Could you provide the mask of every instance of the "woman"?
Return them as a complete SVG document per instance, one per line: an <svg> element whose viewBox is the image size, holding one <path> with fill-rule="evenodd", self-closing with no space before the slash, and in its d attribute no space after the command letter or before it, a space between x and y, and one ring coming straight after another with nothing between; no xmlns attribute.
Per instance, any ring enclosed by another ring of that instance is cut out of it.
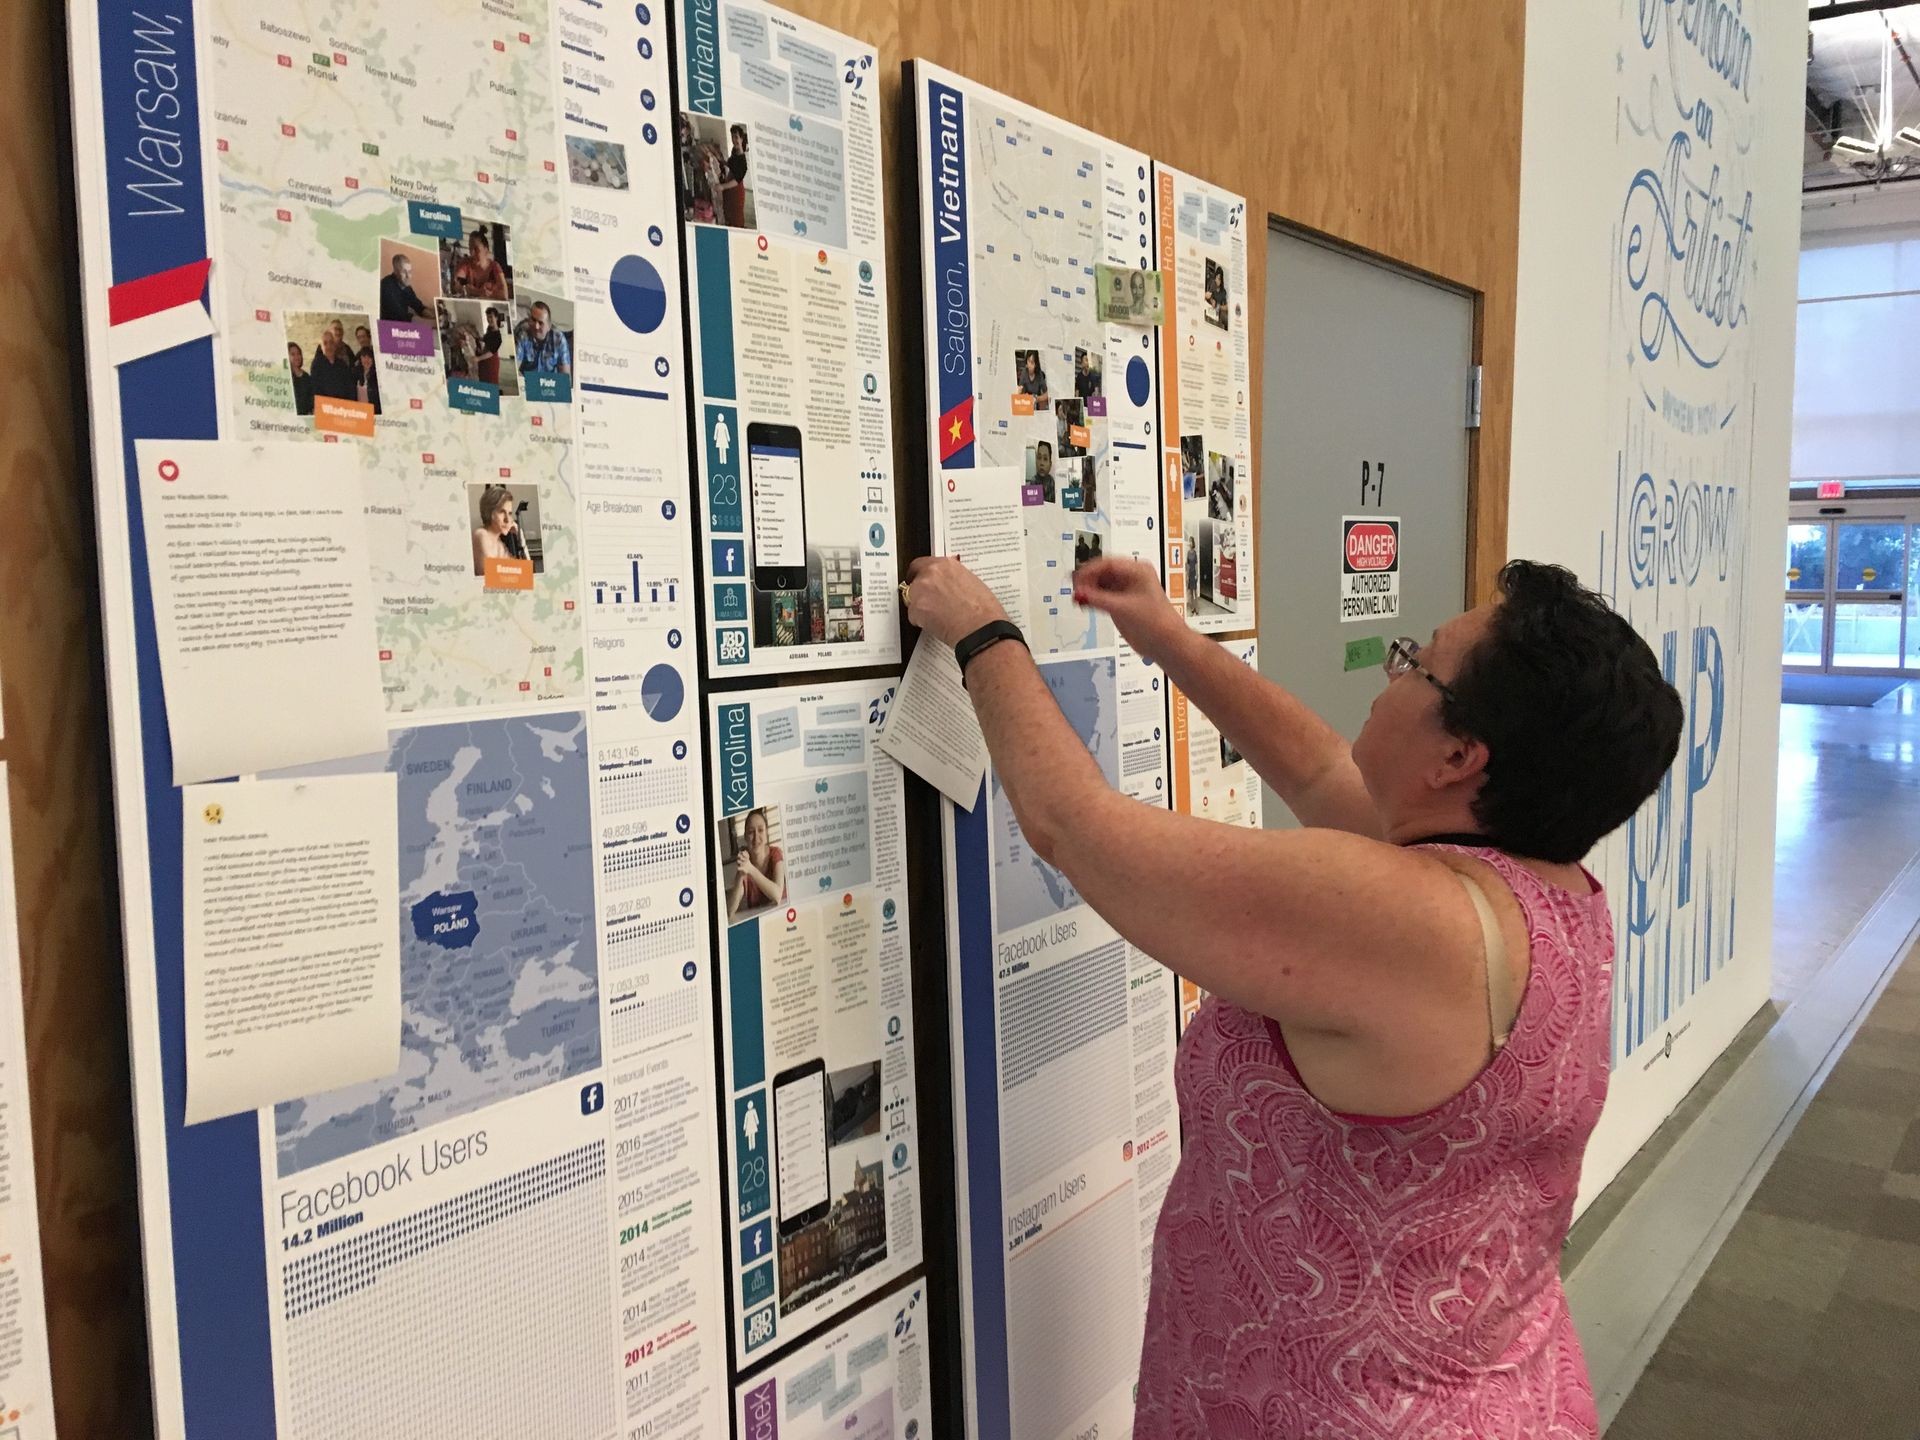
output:
<svg viewBox="0 0 1920 1440"><path fill-rule="evenodd" d="M746 178L748 171L748 131L743 124L733 124L730 128L731 151L725 162L725 179L721 188L723 197L725 225L735 228L744 228L746 224Z"/></svg>
<svg viewBox="0 0 1920 1440"><path fill-rule="evenodd" d="M736 876L729 894L729 918L784 902L787 898L785 859L780 847L770 845L768 817L763 809L749 811L744 824L744 847L735 856Z"/></svg>
<svg viewBox="0 0 1920 1440"><path fill-rule="evenodd" d="M498 261L493 258L489 239L484 231L475 231L469 239L468 256L456 271L456 281L460 294L470 298L493 300L509 299L506 276Z"/></svg>
<svg viewBox="0 0 1920 1440"><path fill-rule="evenodd" d="M506 486L490 485L483 490L479 505L482 524L473 531L474 573L485 575L485 561L489 559L526 559L524 542L517 519L517 504L513 494Z"/></svg>
<svg viewBox="0 0 1920 1440"><path fill-rule="evenodd" d="M1352 748L1298 701L1183 625L1149 566L1115 558L1076 573L1075 600L1110 615L1123 636L1199 706L1308 828L1247 831L1144 806L1115 792L1062 716L1024 646L1008 638L975 650L979 628L1005 616L986 588L956 560L921 559L910 569L909 618L968 657L963 673L997 770L1030 846L1129 940L1212 995L1181 1042L1177 1070L1185 1148L1158 1222L1134 1435L1142 1440L1219 1436L1583 1440L1599 1435L1594 1401L1557 1272L1586 1142L1600 1111L1608 1073L1612 928L1605 899L1578 860L1653 793L1677 753L1682 707L1644 640L1563 569L1517 562L1501 573L1499 598L1389 652L1389 681Z"/></svg>
<svg viewBox="0 0 1920 1440"><path fill-rule="evenodd" d="M382 414L375 351L369 346L360 350L357 357L357 397L359 401L370 405L375 416Z"/></svg>

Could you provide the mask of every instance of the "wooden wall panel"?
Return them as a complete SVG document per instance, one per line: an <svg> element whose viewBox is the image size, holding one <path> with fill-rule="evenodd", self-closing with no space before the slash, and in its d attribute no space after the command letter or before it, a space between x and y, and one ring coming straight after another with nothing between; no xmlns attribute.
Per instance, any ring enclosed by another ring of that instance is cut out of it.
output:
<svg viewBox="0 0 1920 1440"><path fill-rule="evenodd" d="M791 8L879 46L890 110L892 211L903 217L915 203L897 67L918 54L1248 196L1253 216L1276 215L1480 292L1485 425L1477 446L1474 587L1482 594L1504 554L1514 330L1524 0L1140 0L1132 6L1019 4L1014 0L792 0ZM90 492L72 367L79 341L60 5L54 0L4 0L0 21L0 297L16 344L0 418L0 648L19 878L36 1149L59 1420L66 1440L125 1440L150 1433L135 1219L123 995L113 864ZM905 534L926 533L917 264L907 224L896 225L892 244L898 467ZM1265 307L1264 245L1252 244L1250 288L1256 373ZM1261 468L1258 492L1283 515L1289 476ZM937 901L915 895L920 915L937 916Z"/></svg>
<svg viewBox="0 0 1920 1440"><path fill-rule="evenodd" d="M63 12L53 0L0 2L0 310L7 318L12 361L0 405L0 663L16 867L34 1139L57 1423L64 1440L124 1440L150 1432L150 1417L134 1184L124 991L112 841L91 483L80 411L77 256L67 129Z"/></svg>

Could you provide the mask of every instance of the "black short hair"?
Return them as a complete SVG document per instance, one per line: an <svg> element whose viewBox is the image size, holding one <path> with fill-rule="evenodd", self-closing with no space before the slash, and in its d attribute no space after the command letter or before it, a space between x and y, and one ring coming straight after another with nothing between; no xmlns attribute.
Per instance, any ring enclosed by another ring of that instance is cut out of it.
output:
<svg viewBox="0 0 1920 1440"><path fill-rule="evenodd" d="M1502 570L1489 630L1466 658L1442 702L1442 719L1451 733L1483 741L1490 752L1483 785L1473 807L1477 823L1493 842L1511 853L1552 863L1577 863L1652 797L1678 754L1684 715L1682 702L1646 641L1610 605L1563 567L1516 560Z"/></svg>

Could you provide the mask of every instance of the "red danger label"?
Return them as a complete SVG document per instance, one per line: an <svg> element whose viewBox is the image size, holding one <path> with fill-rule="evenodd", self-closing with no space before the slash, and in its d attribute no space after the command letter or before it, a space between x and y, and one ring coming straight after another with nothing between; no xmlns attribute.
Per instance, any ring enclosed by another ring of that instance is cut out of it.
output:
<svg viewBox="0 0 1920 1440"><path fill-rule="evenodd" d="M1345 568L1350 573L1364 573L1390 571L1398 567L1398 527L1396 522L1372 521L1348 522L1345 539Z"/></svg>

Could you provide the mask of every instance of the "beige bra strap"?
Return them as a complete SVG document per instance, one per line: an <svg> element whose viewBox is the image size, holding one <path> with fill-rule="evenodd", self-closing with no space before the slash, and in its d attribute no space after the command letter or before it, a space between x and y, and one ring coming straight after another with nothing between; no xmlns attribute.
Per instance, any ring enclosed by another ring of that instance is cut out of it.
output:
<svg viewBox="0 0 1920 1440"><path fill-rule="evenodd" d="M1494 1052L1499 1052L1507 1042L1517 1016L1503 1025L1500 1017L1507 1012L1512 1000L1512 979L1505 938L1491 904L1480 886L1465 874L1454 871L1473 903L1482 930L1486 973L1490 1037Z"/></svg>

